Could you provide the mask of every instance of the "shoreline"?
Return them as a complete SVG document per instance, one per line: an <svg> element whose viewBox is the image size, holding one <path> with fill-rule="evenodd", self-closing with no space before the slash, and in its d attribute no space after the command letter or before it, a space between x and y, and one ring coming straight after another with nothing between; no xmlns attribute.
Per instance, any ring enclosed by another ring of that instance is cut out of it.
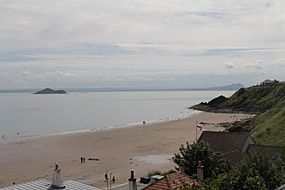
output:
<svg viewBox="0 0 285 190"><path fill-rule="evenodd" d="M174 168L175 164L169 161L169 156L178 151L179 147L187 141L191 142L195 141L195 121L213 123L231 122L242 119L249 116L244 114L230 114L208 113L203 112L184 119L145 125L117 128L101 131L37 137L15 142L5 143L7 144L0 143L0 169L1 173L0 180L0 187L11 185L14 181L16 184L42 178L51 179L51 172L55 162L59 164L62 169L64 180L73 179L81 182L99 187L105 187L104 180L104 174L107 170L116 176L116 185L122 184L126 182L129 176L129 172L131 168L135 169L137 178L143 175L147 175L148 171L155 170L166 171ZM205 130L222 130L222 128L207 125ZM83 164L80 163L80 156L86 157L87 161ZM88 160L88 158L95 158L99 161ZM237 115L233 119L232 115ZM202 131L198 131L199 135ZM131 157L133 161L130 163ZM156 160L157 162L150 162Z"/></svg>
<svg viewBox="0 0 285 190"><path fill-rule="evenodd" d="M27 140L53 136L57 136L73 134L78 134L91 133L119 129L133 127L138 127L152 125L170 122L173 121L177 121L187 119L204 112L199 110L190 109L191 113L184 115L181 117L178 115L174 116L176 117L170 116L166 118L168 119L149 120L145 120L147 124L143 124L144 119L140 121L123 124L118 125L114 125L98 128L94 128L82 129L67 131L55 133L43 134L31 134L16 136L10 136L3 138L0 139L0 144L4 144ZM172 118L173 119L169 119L167 118Z"/></svg>

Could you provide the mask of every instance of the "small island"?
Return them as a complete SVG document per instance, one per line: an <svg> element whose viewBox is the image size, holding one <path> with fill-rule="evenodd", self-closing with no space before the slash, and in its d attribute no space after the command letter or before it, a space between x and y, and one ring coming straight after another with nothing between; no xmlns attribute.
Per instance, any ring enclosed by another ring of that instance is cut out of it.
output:
<svg viewBox="0 0 285 190"><path fill-rule="evenodd" d="M44 89L34 93L35 94L67 94L67 92L63 90L54 90L50 88L45 88L47 89Z"/></svg>

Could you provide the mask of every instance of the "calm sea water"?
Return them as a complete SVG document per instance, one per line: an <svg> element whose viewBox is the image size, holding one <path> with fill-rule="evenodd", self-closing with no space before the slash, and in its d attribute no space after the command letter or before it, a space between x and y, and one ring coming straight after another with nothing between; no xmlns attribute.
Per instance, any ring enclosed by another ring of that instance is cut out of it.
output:
<svg viewBox="0 0 285 190"><path fill-rule="evenodd" d="M97 92L84 94L80 93L70 93L66 95L36 95L24 93L4 94L0 94L0 135L5 134L6 137L15 137L19 131L19 136L40 135L52 134L82 130L95 130L113 127L120 127L135 124L141 124L144 119L149 123L188 117L198 112L186 108L203 101L208 101L213 98L222 94L226 96L230 96L234 92L230 91L184 91L171 91L169 92Z"/></svg>

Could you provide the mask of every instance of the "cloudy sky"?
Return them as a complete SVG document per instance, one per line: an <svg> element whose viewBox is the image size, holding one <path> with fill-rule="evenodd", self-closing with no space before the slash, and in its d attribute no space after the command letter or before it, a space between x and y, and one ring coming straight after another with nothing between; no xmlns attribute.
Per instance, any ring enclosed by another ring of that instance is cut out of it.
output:
<svg viewBox="0 0 285 190"><path fill-rule="evenodd" d="M0 88L33 88L54 87L58 88L85 87L128 87L132 86L153 87L197 87L216 86L240 82L246 85L251 85L268 78L272 79L285 80L285 0L151 0L0 0Z"/></svg>

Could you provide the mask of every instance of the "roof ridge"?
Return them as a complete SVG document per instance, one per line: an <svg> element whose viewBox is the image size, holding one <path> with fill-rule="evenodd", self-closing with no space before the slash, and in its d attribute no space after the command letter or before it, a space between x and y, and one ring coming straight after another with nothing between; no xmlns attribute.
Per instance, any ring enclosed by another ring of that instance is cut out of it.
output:
<svg viewBox="0 0 285 190"><path fill-rule="evenodd" d="M164 176L160 179L159 179L156 181L150 184L143 188L141 189L144 190L152 186L158 182L162 181L163 180L167 177L165 176Z"/></svg>
<svg viewBox="0 0 285 190"><path fill-rule="evenodd" d="M250 144L250 146L258 146L262 147L260 146L265 147L274 147L285 148L284 146L276 145L269 145L255 144Z"/></svg>
<svg viewBox="0 0 285 190"><path fill-rule="evenodd" d="M251 134L248 132L237 132L223 131L203 131L202 134L205 133L218 133L231 134Z"/></svg>
<svg viewBox="0 0 285 190"><path fill-rule="evenodd" d="M166 176L166 182L168 187L171 188L171 187L170 183L168 179L171 179L170 175L166 175L165 178Z"/></svg>

